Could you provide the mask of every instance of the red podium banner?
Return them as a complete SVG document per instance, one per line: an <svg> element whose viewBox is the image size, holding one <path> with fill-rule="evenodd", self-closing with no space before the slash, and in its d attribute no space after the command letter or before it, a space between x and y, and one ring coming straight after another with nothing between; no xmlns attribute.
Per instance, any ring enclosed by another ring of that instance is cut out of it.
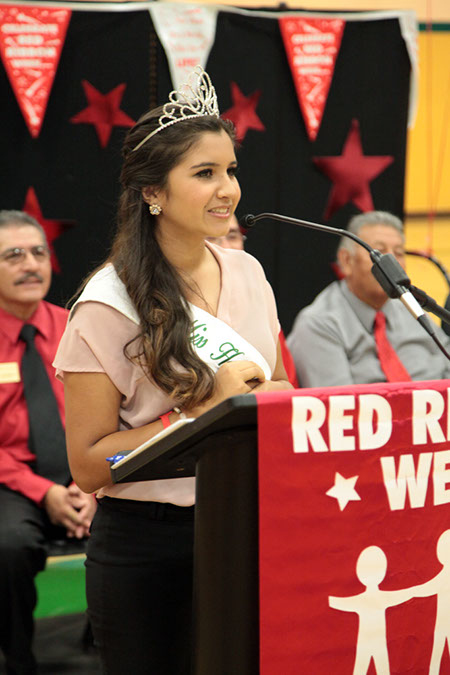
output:
<svg viewBox="0 0 450 675"><path fill-rule="evenodd" d="M258 394L260 523L260 637L261 675L312 673L316 675L442 675L450 673L450 381L350 386Z"/></svg>

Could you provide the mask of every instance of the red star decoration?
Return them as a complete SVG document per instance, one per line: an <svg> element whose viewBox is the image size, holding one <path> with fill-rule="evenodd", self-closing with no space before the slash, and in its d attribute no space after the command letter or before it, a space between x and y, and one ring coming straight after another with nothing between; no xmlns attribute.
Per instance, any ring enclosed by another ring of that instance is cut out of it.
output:
<svg viewBox="0 0 450 675"><path fill-rule="evenodd" d="M250 128L258 131L265 131L264 125L256 113L256 109L261 95L261 91L256 91L247 97L243 94L235 82L231 82L231 93L233 104L234 105L222 114L223 118L228 119L235 124L237 140L242 141Z"/></svg>
<svg viewBox="0 0 450 675"><path fill-rule="evenodd" d="M46 234L47 240L51 254L51 262L52 270L56 273L61 273L61 268L54 249L53 242L67 229L73 226L73 222L60 220L52 220L44 218L35 192L34 188L30 187L26 193L25 202L23 207L23 211L35 218L43 228Z"/></svg>
<svg viewBox="0 0 450 675"><path fill-rule="evenodd" d="M120 109L120 104L127 84L122 83L105 95L100 92L87 81L83 79L82 84L89 105L70 119L71 123L85 123L94 125L102 148L106 147L110 138L113 126L119 126L130 127L134 125L135 121Z"/></svg>
<svg viewBox="0 0 450 675"><path fill-rule="evenodd" d="M344 144L341 156L314 157L313 161L320 170L327 175L334 184L329 197L324 216L327 221L336 211L349 202L353 202L362 212L374 210L374 206L370 189L370 183L395 160L393 156L367 156L363 154L359 125L359 121L353 118L350 130Z"/></svg>

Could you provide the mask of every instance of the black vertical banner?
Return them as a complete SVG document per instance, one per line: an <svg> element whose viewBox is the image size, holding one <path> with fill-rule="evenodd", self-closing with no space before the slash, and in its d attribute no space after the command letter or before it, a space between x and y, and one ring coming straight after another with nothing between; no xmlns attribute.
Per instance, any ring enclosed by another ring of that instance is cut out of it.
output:
<svg viewBox="0 0 450 675"><path fill-rule="evenodd" d="M243 137L238 156L243 197L237 215L270 211L344 228L350 217L371 205L403 216L404 183L410 63L398 18L372 18L370 13L347 19L319 132L313 143L308 138L280 31L277 12L221 11L218 16L216 39L206 67L216 87L221 111L237 117ZM44 219L61 223L53 244L61 272L55 273L49 300L61 304L67 301L85 275L106 256L114 230L122 143L129 119L136 120L156 99L162 104L172 87L166 56L154 32L149 11L89 11L73 10L40 136L31 139L2 63L0 67L1 180L0 185L0 208L22 209L32 187ZM331 266L338 241L332 236L272 221L260 221L248 235L247 250L260 260L275 291L283 330L288 333L297 311L306 304L333 278ZM100 131L96 115L103 105L109 106L109 132ZM342 176L335 182L323 166L341 157ZM391 158L377 173L368 158ZM352 182L361 175L359 186L346 190L345 175Z"/></svg>

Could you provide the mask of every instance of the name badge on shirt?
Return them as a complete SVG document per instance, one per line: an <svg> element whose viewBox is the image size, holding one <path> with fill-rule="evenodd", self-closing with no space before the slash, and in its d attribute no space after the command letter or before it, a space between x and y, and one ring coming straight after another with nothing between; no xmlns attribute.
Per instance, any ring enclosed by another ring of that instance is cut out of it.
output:
<svg viewBox="0 0 450 675"><path fill-rule="evenodd" d="M19 366L18 362L4 362L0 364L0 384L12 383L16 383L21 381Z"/></svg>

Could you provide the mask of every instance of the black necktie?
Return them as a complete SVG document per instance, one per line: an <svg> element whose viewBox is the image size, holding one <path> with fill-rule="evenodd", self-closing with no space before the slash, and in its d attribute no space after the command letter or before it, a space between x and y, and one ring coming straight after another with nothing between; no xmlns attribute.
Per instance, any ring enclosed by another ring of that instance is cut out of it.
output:
<svg viewBox="0 0 450 675"><path fill-rule="evenodd" d="M45 366L39 353L36 348L34 340L37 328L30 324L25 324L22 328L20 336L26 343L26 348L22 361L22 377L29 420L29 448L36 456L36 472L40 475L60 484L67 485L70 479L70 471L68 465L66 452L65 435L56 400Z"/></svg>

